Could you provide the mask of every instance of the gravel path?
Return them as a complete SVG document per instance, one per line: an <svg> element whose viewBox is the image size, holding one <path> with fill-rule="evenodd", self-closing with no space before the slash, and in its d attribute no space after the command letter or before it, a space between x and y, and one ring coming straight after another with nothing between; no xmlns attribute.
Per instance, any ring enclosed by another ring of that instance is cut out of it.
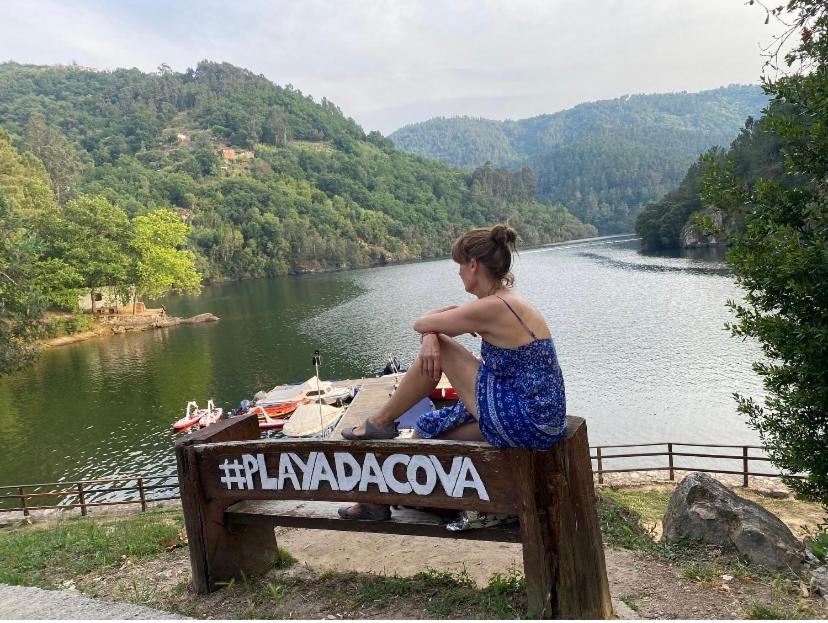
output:
<svg viewBox="0 0 828 623"><path fill-rule="evenodd" d="M108 602L86 597L75 591L68 590L54 591L32 587L10 586L0 584L0 620L25 619L38 619L42 620L69 619L127 620L134 619L179 619L184 618L173 614L141 606Z"/></svg>

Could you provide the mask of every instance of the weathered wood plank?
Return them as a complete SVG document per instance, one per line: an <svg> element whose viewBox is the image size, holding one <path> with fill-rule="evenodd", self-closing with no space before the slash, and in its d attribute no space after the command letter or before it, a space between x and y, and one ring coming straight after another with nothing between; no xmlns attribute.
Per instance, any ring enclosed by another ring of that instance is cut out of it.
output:
<svg viewBox="0 0 828 623"><path fill-rule="evenodd" d="M340 504L331 502L249 500L236 503L225 510L226 521L231 524L266 523L276 526L329 530L380 533L503 542L520 542L520 535L517 523L509 525L459 532L448 531L438 516L412 509L394 509L390 521L380 521L344 520L338 517L337 510Z"/></svg>
<svg viewBox="0 0 828 623"><path fill-rule="evenodd" d="M395 383L395 379L391 377L367 379L361 382L361 387L332 434L330 439L341 439L341 429L358 426L369 417L377 412L382 405L387 401Z"/></svg>
<svg viewBox="0 0 828 623"><path fill-rule="evenodd" d="M346 441L308 439L213 443L195 447L203 491L207 499L283 499L381 503L514 513L517 507L507 453L483 443L424 440L350 442Z"/></svg>

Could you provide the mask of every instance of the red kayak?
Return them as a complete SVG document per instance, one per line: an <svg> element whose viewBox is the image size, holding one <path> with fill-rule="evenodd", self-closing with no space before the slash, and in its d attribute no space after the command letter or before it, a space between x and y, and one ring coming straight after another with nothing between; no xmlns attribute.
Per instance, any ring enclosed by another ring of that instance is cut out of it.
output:
<svg viewBox="0 0 828 623"><path fill-rule="evenodd" d="M272 407L255 406L248 410L246 414L255 413L258 417L260 430L278 430L282 429L284 425L301 402L297 400L288 411L285 404Z"/></svg>

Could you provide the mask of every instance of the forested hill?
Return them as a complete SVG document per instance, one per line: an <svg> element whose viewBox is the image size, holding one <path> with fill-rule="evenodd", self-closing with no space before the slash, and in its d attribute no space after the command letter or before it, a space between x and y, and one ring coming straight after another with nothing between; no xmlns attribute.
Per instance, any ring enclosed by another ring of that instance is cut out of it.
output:
<svg viewBox="0 0 828 623"><path fill-rule="evenodd" d="M660 197L678 185L690 164L703 152L713 146L729 146L748 116L757 116L768 100L759 86L732 86L696 93L635 95L583 104L561 112L515 121L496 121L463 117L447 119L439 118L401 128L388 137L401 149L460 166L473 167L490 160L494 165L514 168L529 166L536 175L539 200L562 203L582 220L595 225L604 234L632 231L635 216L643 205Z"/></svg>
<svg viewBox="0 0 828 623"><path fill-rule="evenodd" d="M20 152L29 151L40 157L51 179L54 194L61 204L80 194L102 195L134 216L159 207L174 208L189 225L201 272L209 279L257 277L304 270L371 265L390 260L427 258L447 254L454 236L470 227L509 219L525 245L594 235L596 229L582 224L561 206L540 204L535 198L535 182L529 170L512 173L486 166L471 172L400 151L378 132L367 134L325 97L319 103L291 86L280 87L261 76L228 64L205 61L180 74L163 66L153 75L135 69L106 72L75 66L29 66L12 63L0 64L0 125Z"/></svg>

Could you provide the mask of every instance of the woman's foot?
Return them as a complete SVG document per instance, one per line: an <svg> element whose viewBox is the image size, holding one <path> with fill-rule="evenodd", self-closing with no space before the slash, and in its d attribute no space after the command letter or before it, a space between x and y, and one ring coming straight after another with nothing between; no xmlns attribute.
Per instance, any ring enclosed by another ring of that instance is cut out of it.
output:
<svg viewBox="0 0 828 623"><path fill-rule="evenodd" d="M376 426L369 418L361 425L354 427L343 429L340 435L347 440L363 440L392 439L400 435L395 421L386 426Z"/></svg>
<svg viewBox="0 0 828 623"><path fill-rule="evenodd" d="M345 506L338 508L339 518L353 520L372 520L376 521L387 520L391 519L391 513L390 506L365 503L359 503L349 506Z"/></svg>

